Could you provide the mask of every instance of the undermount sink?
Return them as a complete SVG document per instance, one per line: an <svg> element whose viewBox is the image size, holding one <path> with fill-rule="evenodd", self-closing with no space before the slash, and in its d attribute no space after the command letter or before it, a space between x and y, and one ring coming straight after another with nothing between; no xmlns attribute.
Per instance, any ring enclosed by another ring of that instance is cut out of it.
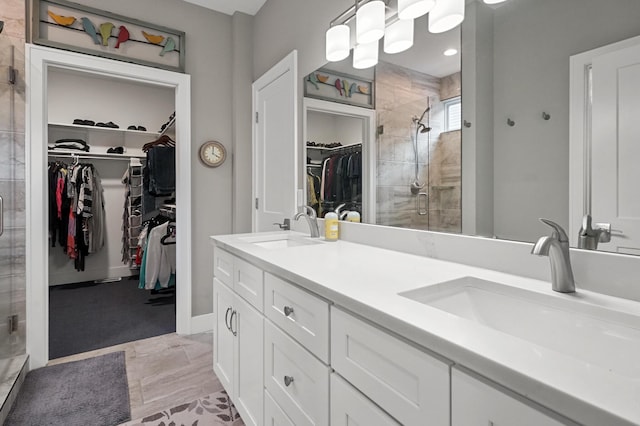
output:
<svg viewBox="0 0 640 426"><path fill-rule="evenodd" d="M637 359L640 352L640 317L582 302L579 293L572 295L558 295L541 293L471 277L464 277L457 279L404 292L399 295L504 333L598 366L616 374L640 379L640 364Z"/></svg>
<svg viewBox="0 0 640 426"><path fill-rule="evenodd" d="M322 242L307 238L285 234L273 234L271 235L254 236L241 238L244 241L266 249L279 249L309 245L319 244Z"/></svg>

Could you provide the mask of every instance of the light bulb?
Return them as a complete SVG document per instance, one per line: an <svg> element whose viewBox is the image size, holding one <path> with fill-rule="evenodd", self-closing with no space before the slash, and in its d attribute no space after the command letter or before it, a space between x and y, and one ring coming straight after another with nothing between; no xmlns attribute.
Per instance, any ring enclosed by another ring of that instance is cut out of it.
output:
<svg viewBox="0 0 640 426"><path fill-rule="evenodd" d="M349 56L350 48L350 29L348 25L343 24L334 26L328 29L326 33L326 60L332 62L341 61Z"/></svg>
<svg viewBox="0 0 640 426"><path fill-rule="evenodd" d="M362 69L369 68L376 65L378 61L378 41L374 41L374 42L366 44L359 44L354 47L353 62L353 67L357 69Z"/></svg>
<svg viewBox="0 0 640 426"><path fill-rule="evenodd" d="M413 19L409 20L404 20L400 19L389 26L386 30L384 40L384 52L389 54L398 53L407 50L413 45L414 39L414 23Z"/></svg>
<svg viewBox="0 0 640 426"><path fill-rule="evenodd" d="M398 0L398 17L403 20L414 19L424 15L434 8L437 0Z"/></svg>
<svg viewBox="0 0 640 426"><path fill-rule="evenodd" d="M458 52L458 50L454 48L452 48L445 50L443 53L443 55L448 56L453 56L457 54Z"/></svg>
<svg viewBox="0 0 640 426"><path fill-rule="evenodd" d="M429 31L432 33L442 33L450 30L454 28L464 20L465 8L465 0L437 0L436 4L429 14Z"/></svg>
<svg viewBox="0 0 640 426"><path fill-rule="evenodd" d="M358 9L356 16L356 40L358 44L367 44L379 40L384 36L385 22L385 3L380 0L375 0L367 3Z"/></svg>

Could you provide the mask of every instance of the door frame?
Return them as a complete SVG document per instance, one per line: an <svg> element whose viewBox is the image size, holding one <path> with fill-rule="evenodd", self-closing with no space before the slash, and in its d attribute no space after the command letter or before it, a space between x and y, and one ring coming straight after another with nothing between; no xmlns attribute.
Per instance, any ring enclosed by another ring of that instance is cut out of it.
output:
<svg viewBox="0 0 640 426"><path fill-rule="evenodd" d="M589 69L595 57L640 44L640 36L638 36L577 54L570 57L570 77L569 150L569 229L576 230L581 228L583 214L591 214L591 105L589 101L590 84L589 79ZM571 246L578 247L578 232L572 232L569 237Z"/></svg>
<svg viewBox="0 0 640 426"><path fill-rule="evenodd" d="M25 156L26 178L26 213L27 217L26 246L26 349L30 359L30 369L42 367L49 361L49 288L47 195L47 144L43 142L48 135L47 80L48 68L60 68L134 82L140 82L175 89L176 139L183 142L176 145L176 204L185 207L183 212L176 217L178 231L177 236L176 283L176 330L178 334L190 334L192 314L191 221L191 134L190 75L40 46L26 44L26 143Z"/></svg>
<svg viewBox="0 0 640 426"><path fill-rule="evenodd" d="M257 156L258 132L260 124L256 118L258 113L258 93L287 72L291 72L292 77L290 86L293 99L293 109L294 113L293 120L294 143L292 148L295 174L291 178L292 185L287 188L283 188L284 191L291 191L294 195L294 204L292 214L295 214L296 206L300 205L301 200L297 200L298 188L298 181L297 177L299 156L297 140L299 136L298 129L298 117L299 113L298 94L298 69L297 50L293 50L275 65L256 80L252 85L252 198L252 232L256 232L257 228L257 209L255 203L257 196L257 176L256 169L258 162Z"/></svg>
<svg viewBox="0 0 640 426"><path fill-rule="evenodd" d="M362 214L367 223L376 224L376 150L376 111L371 109L311 98L303 97L303 141L310 140L308 136L308 121L307 112L312 111L321 112L330 114L356 118L364 120L363 132L362 149L363 164L362 169L363 179L362 183L363 193ZM304 179L306 172L306 167L302 167L303 194L304 204L307 205L307 201L306 179ZM303 158L307 159L307 148L305 142L303 150Z"/></svg>

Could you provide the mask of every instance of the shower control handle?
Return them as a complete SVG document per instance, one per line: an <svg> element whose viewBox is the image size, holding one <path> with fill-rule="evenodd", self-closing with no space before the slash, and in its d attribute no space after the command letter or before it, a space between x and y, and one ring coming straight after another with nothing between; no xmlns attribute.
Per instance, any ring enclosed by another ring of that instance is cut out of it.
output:
<svg viewBox="0 0 640 426"><path fill-rule="evenodd" d="M423 216L427 215L428 213L428 194L425 192L420 192L417 197L417 209L418 215ZM420 203L422 196L424 199L424 209L422 208L421 201Z"/></svg>

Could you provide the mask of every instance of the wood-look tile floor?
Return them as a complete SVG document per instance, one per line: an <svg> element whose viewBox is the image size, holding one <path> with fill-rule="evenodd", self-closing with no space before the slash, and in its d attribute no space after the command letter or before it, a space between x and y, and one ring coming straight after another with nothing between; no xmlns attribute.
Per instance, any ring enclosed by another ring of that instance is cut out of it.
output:
<svg viewBox="0 0 640 426"><path fill-rule="evenodd" d="M47 365L51 365L88 358L116 351L125 351L132 419L138 419L196 399L223 389L212 368L213 337L211 333L206 333L187 336L182 336L173 333L132 342L52 360Z"/></svg>

